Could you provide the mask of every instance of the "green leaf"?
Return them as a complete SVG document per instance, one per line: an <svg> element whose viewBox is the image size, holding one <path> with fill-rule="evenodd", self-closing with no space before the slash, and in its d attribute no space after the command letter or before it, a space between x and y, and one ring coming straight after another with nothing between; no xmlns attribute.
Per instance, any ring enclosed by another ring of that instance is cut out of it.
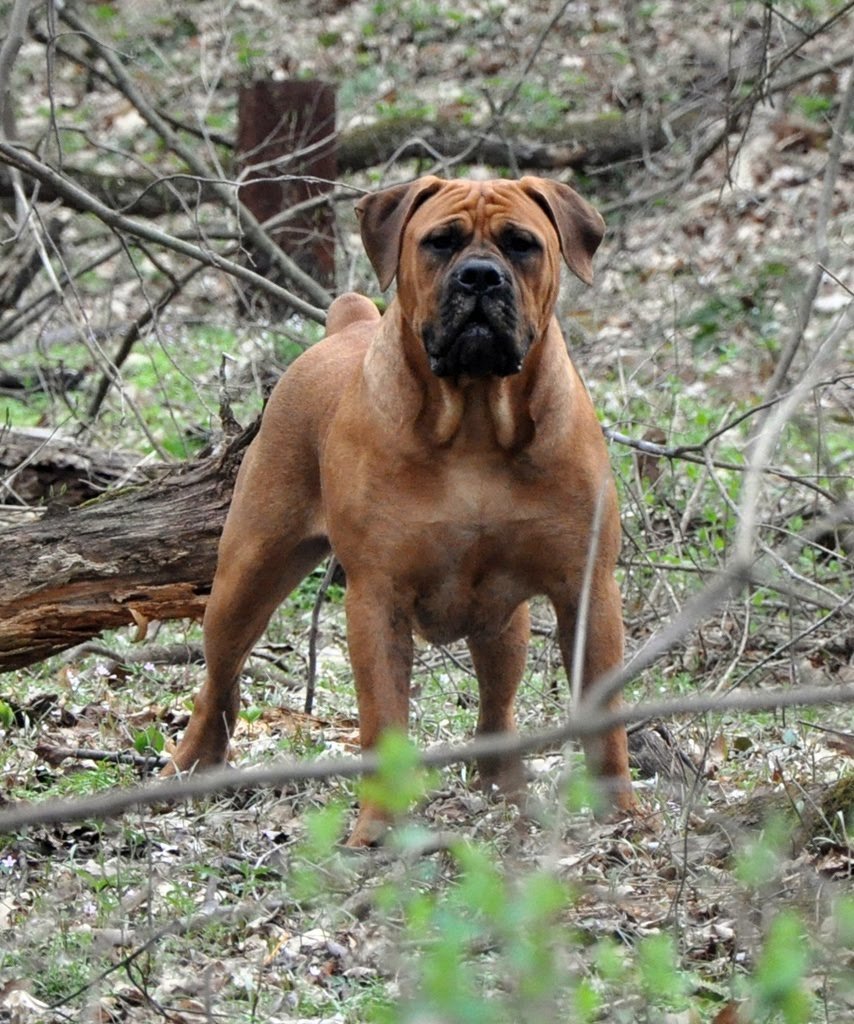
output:
<svg viewBox="0 0 854 1024"><path fill-rule="evenodd" d="M165 749L165 736L156 726L151 725L136 733L134 737L133 744L135 749L139 754L146 755L159 755Z"/></svg>
<svg viewBox="0 0 854 1024"><path fill-rule="evenodd" d="M422 798L430 785L430 774L420 767L420 754L417 748L402 732L391 730L381 736L376 748L379 764L377 772L372 776L363 780L359 787L360 799L371 803L393 815L404 813L418 800Z"/></svg>
<svg viewBox="0 0 854 1024"><path fill-rule="evenodd" d="M786 911L779 914L772 923L755 973L755 991L761 1010L769 1014L779 1012L787 1024L806 1024L811 1018L811 999L805 987L805 978L810 965L811 951L802 922L795 912Z"/></svg>

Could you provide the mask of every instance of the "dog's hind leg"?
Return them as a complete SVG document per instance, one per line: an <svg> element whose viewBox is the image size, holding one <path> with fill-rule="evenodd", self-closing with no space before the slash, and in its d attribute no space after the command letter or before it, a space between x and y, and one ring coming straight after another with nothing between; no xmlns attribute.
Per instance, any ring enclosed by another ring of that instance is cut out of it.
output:
<svg viewBox="0 0 854 1024"><path fill-rule="evenodd" d="M246 658L264 630L274 610L329 551L329 544L311 521L311 502L305 499L317 493L304 468L286 458L273 458L265 448L265 441L260 435L245 458L220 543L218 565L204 620L204 646L208 677L195 699L193 714L166 773L218 765L225 762L239 707L239 675ZM291 495L301 494L300 504L294 507Z"/></svg>
<svg viewBox="0 0 854 1024"><path fill-rule="evenodd" d="M171 770L211 767L224 763L239 709L239 674L248 655L268 624L269 618L287 595L328 554L329 546L323 537L306 540L292 547L255 541L239 546L238 552L229 554L227 537L224 533L221 558L227 556L217 574L205 615L204 647L207 670L206 681L196 697L190 721L172 760Z"/></svg>

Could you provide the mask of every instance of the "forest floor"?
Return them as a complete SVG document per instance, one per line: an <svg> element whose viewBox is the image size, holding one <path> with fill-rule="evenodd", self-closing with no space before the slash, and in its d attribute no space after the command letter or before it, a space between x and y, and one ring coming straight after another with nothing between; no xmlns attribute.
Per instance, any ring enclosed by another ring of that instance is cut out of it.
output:
<svg viewBox="0 0 854 1024"><path fill-rule="evenodd" d="M750 713L724 706L728 696L800 685L837 688L854 685L851 532L821 525L850 496L852 473L851 336L846 337L784 429L754 508L741 505L748 437L789 339L799 342L787 386L795 385L851 300L854 283L854 163L850 141L831 175L833 130L850 72L852 14L803 40L844 4L763 4L470 2L297 2L275 5L246 2L84 6L154 102L174 113L202 110L210 125L233 136L238 83L268 73L334 81L342 129L404 114L481 125L498 109L535 139L570 118L699 109L694 131L625 163L559 174L604 212L608 226L591 290L566 281L558 313L605 427L631 438L693 448L695 458L648 459L617 439L609 444L623 509L624 545L620 568L629 655L637 651L723 570L746 510L754 515L762 580L720 605L627 688L628 703L699 694L722 706L643 725L632 738L642 818L598 824L589 812L577 749L554 749L528 759L536 819L484 797L463 765L432 775L406 826L386 848L357 854L339 848L357 801L353 782L334 778L132 810L120 817L34 826L0 839L0 1021L324 1021L328 1024L583 1021L736 1024L740 1021L845 1022L854 1014L853 714L844 704ZM162 664L156 653L166 644L199 644L197 624L166 623L144 641L140 659L131 629L103 636L100 653L79 650L0 678L0 805L105 792L140 780L143 769L58 752L140 750L174 743L203 674L198 664ZM215 434L223 352L235 412L249 423L272 379L318 330L294 315L285 324L238 315L231 278L206 270L169 305L137 344L89 437L106 448L189 457ZM358 752L355 699L347 660L341 586L331 585L322 604L314 713L302 711L313 607L324 570L317 571L286 602L251 660L232 757L240 768L282 757L323 759ZM78 391L0 391L0 425L74 428L96 381L97 351L76 341L83 320L101 339L138 312L156 273L144 251L121 251L80 280L72 296L0 346L3 371L19 379L79 372ZM146 163L162 175L175 170L122 95L60 60L51 83L55 115L69 124L68 161L114 170ZM470 737L476 720L476 686L466 648L417 646L410 734L421 749ZM517 711L521 731L563 722L569 701L547 606L534 605L535 636ZM21 137L35 137L46 124L44 44L28 40L19 56ZM711 155L695 161L724 107L797 42L749 116L738 116ZM338 202L341 286L376 292L348 203ZM512 169L435 162L428 155L356 175L350 183L370 188L424 171L489 176ZM80 264L104 242L88 217L72 216L64 233L66 260ZM818 258L826 268L801 330L798 313Z"/></svg>

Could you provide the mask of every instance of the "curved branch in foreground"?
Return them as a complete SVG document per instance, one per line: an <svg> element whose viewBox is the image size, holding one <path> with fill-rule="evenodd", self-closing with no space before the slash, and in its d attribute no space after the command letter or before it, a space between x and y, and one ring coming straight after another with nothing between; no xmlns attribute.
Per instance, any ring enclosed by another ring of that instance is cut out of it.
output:
<svg viewBox="0 0 854 1024"><path fill-rule="evenodd" d="M195 799L210 794L255 790L297 781L355 778L375 772L380 762L376 754L369 753L356 757L321 760L280 760L267 765L238 771L229 767L73 799L52 799L33 804L23 802L0 812L0 834L14 833L27 826L115 817L133 808ZM627 724L652 718L663 719L678 714L733 711L756 712L791 707L854 703L854 686L817 686L731 695L709 694L647 702L610 713L579 713L575 721L524 734L504 733L479 737L464 744L436 746L418 759L421 766L439 768L488 756L515 753L528 754L557 747L571 739L598 734L618 723Z"/></svg>

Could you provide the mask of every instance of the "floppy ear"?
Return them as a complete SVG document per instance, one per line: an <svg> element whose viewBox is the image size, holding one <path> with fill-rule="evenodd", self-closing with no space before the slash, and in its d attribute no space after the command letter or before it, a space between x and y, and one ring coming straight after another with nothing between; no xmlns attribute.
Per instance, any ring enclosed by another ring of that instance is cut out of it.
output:
<svg viewBox="0 0 854 1024"><path fill-rule="evenodd" d="M359 218L361 234L365 250L378 278L381 289L385 292L396 275L403 232L407 222L420 204L439 190L443 183L439 178L427 176L410 183L391 187L366 195L356 203L356 212Z"/></svg>
<svg viewBox="0 0 854 1024"><path fill-rule="evenodd" d="M604 235L605 224L601 215L569 186L553 180L527 176L520 179L520 186L546 213L556 230L560 243L561 252L570 270L585 283L591 285L593 279L592 258Z"/></svg>

